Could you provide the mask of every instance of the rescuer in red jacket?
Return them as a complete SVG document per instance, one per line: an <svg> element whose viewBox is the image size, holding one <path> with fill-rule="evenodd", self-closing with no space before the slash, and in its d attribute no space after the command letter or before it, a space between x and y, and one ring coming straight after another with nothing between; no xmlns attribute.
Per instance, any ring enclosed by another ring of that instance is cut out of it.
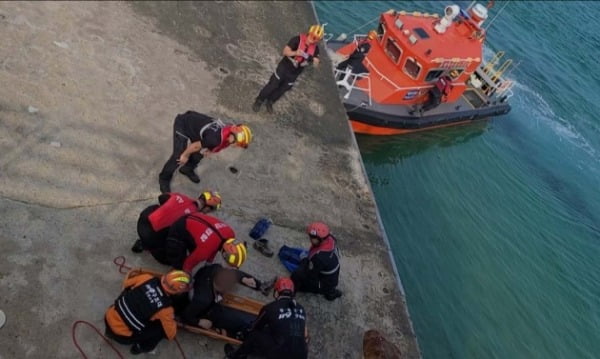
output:
<svg viewBox="0 0 600 359"><path fill-rule="evenodd" d="M136 253L140 253L145 249L149 251L157 261L163 264L169 264L164 256L167 236L171 225L177 220L183 216L195 212L208 213L219 209L221 205L221 196L216 192L204 191L196 200L179 193L166 193L162 194L158 197L159 205L152 205L143 210L140 214L137 225L137 230L139 238L131 249Z"/></svg>
<svg viewBox="0 0 600 359"><path fill-rule="evenodd" d="M244 243L235 243L235 233L230 226L219 219L202 213L197 212L185 216L176 221L170 228L166 243L166 258L168 263L176 269L182 269L189 273L193 273L194 268L203 261L212 263L217 253L221 251L225 262L229 265L238 268L242 265L246 258L246 247Z"/></svg>

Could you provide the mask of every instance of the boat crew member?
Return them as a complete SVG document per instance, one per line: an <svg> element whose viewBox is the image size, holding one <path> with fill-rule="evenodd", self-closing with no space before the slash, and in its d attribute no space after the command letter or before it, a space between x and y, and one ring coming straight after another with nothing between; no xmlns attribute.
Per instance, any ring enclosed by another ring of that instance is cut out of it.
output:
<svg viewBox="0 0 600 359"><path fill-rule="evenodd" d="M343 294L337 288L339 277L340 265L338 251L336 247L336 239L330 232L329 228L325 223L319 222L314 222L309 225L307 229L311 244L307 257L302 259L297 269L292 273L291 277L294 282L297 291L323 294L326 299L332 301L341 296Z"/></svg>
<svg viewBox="0 0 600 359"><path fill-rule="evenodd" d="M165 250L166 240L170 226L178 219L187 214L197 212L208 213L219 209L221 205L221 197L217 192L205 191L196 199L190 198L180 193L163 193L158 198L159 204L152 205L143 210L140 214L137 224L137 230L139 237L132 248L132 252L140 253L145 249L149 251L157 261L163 264L169 264L164 256Z"/></svg>
<svg viewBox="0 0 600 359"><path fill-rule="evenodd" d="M189 289L191 277L186 273L178 270L174 270L158 278L148 274L143 274L127 279L124 284L124 290L105 314L106 336L124 345L132 345L130 351L134 355L152 351L163 338L171 340L175 338L177 327L174 317L174 310L172 304L172 297L185 292Z"/></svg>
<svg viewBox="0 0 600 359"><path fill-rule="evenodd" d="M447 102L447 96L453 88L452 83L452 78L451 76L455 74L457 70L453 70L450 77L446 75L439 78L434 85L428 92L428 100L423 105L419 111L421 113L428 111L435 108L440 105L441 102ZM411 115L414 114L414 110L409 112Z"/></svg>
<svg viewBox="0 0 600 359"><path fill-rule="evenodd" d="M292 88L297 78L302 72L305 67L312 63L315 67L319 65L319 51L318 42L324 37L324 25L314 25L309 28L308 33L292 37L282 51L283 56L276 69L266 86L261 90L252 107L254 112L258 112L262 104L266 103L266 108L269 113L273 112L272 106L284 93Z"/></svg>
<svg viewBox="0 0 600 359"><path fill-rule="evenodd" d="M239 268L244 262L246 258L246 247L244 243L235 243L235 234L232 228L218 218L197 212L185 216L176 221L170 228L166 242L165 255L168 263L177 269L182 269L189 273L193 273L193 269L204 260L212 264L216 255L220 250L226 263L231 266Z"/></svg>
<svg viewBox="0 0 600 359"><path fill-rule="evenodd" d="M232 292L238 283L255 290L263 291L272 289L273 283L262 282L251 275L236 269L225 268L218 264L213 264L201 268L194 276L193 289L190 293L191 298L180 303L175 307L180 319L184 324L201 327L205 329L213 329L221 334L240 338L241 333L245 332L256 318L255 316L220 304L224 294Z"/></svg>
<svg viewBox="0 0 600 359"><path fill-rule="evenodd" d="M374 31L370 31L366 39L360 42L354 51L343 61L338 64L336 68L339 70L344 70L348 67L351 67L352 73L359 74L363 73L367 73L370 71L363 65L363 61L366 56L371 48L369 41L377 39L377 33Z"/></svg>
<svg viewBox="0 0 600 359"><path fill-rule="evenodd" d="M253 324L247 336L240 347L236 350L232 345L226 343L225 348L226 359L245 359L249 355L254 355L270 359L306 359L308 355L308 333L306 327L306 314L303 306L296 302L294 298L294 282L288 278L279 278L275 284L273 293L275 300L262 308L257 319Z"/></svg>
<svg viewBox="0 0 600 359"><path fill-rule="evenodd" d="M192 111L187 112L176 116L173 127L173 153L164 166L159 175L159 185L162 193L171 192L170 184L174 171L180 166L179 172L185 175L194 183L199 183L200 179L194 171L196 167L205 154L218 152L233 144L246 149L252 139L252 133L247 125L227 125L207 115Z"/></svg>

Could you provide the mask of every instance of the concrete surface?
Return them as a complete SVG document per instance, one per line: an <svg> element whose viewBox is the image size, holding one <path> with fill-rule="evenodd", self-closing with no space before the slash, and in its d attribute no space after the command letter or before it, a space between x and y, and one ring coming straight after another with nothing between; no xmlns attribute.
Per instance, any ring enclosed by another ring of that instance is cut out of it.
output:
<svg viewBox="0 0 600 359"><path fill-rule="evenodd" d="M360 358L363 331L377 328L400 347L406 359L420 356L407 313L378 225L374 203L360 165L359 153L351 136L326 57L320 69L306 70L296 88L275 105L276 115L251 113L250 104L275 67L282 47L290 37L307 28L314 18L309 2L229 2L218 1L193 3L45 2L0 2L0 84L0 251L0 309L7 314L7 323L0 331L0 358L78 358L69 330L76 319L90 320L103 330L103 312L118 295L122 278L111 260L118 255L126 255L130 265L166 270L146 254L136 255L128 251L136 237L135 225L139 212L158 197L157 175L171 151L171 127L175 115L191 109L250 124L256 137L249 150L230 149L204 159L197 171L203 180L199 186L175 175L172 189L192 195L207 187L221 191L225 205L219 215L232 224L241 239L251 241L247 233L259 216L269 216L276 222L267 235L276 249L283 243L300 247L309 244L302 230L309 221L322 220L330 224L342 250L341 300L332 303L313 295L300 294L297 299L306 306L312 338L310 358ZM222 358L222 343L181 331L178 337L188 357ZM244 269L266 279L286 271L276 258L267 259L252 249ZM89 328L79 328L77 338L91 359L117 357ZM164 341L158 348L158 358L178 358L175 344ZM127 358L127 348L118 346ZM240 170L233 175L230 165Z"/></svg>

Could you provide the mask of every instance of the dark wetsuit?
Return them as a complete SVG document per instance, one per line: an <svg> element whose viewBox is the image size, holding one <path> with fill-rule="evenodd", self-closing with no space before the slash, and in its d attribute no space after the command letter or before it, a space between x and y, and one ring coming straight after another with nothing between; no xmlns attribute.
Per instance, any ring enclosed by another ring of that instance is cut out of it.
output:
<svg viewBox="0 0 600 359"><path fill-rule="evenodd" d="M267 100L274 104L286 91L292 88L297 78L302 72L304 68L303 66L297 66L287 57L283 57L279 63L274 74L271 77L268 83L260 92L256 99L263 102ZM295 36L288 41L287 46L293 51L297 51L300 44L300 36ZM314 53L315 54L307 59L307 63L311 63L314 58L319 58L319 48L317 44Z"/></svg>
<svg viewBox="0 0 600 359"><path fill-rule="evenodd" d="M215 121L212 117L193 111L187 111L186 113L177 115L174 122L173 129L173 152L161 171L159 175L159 183L161 186L161 192L170 192L170 182L174 173L178 166L178 159L190 143L201 141L202 147L211 150L220 145L222 141L221 136L221 129L216 126L208 128L200 135L201 130L207 125ZM203 157L199 152L191 154L188 161L184 166L189 170L193 171Z"/></svg>
<svg viewBox="0 0 600 359"><path fill-rule="evenodd" d="M197 326L200 319L207 319L213 322L213 328L225 329L231 336L235 335L248 329L251 323L255 320L255 316L244 312L222 306L218 303L221 299L221 295L215 291L213 281L218 270L223 267L219 264L212 264L202 268L194 275L194 287L191 300L181 300L176 303L176 313L179 315L182 322L189 325ZM243 278L254 278L257 285L257 289L261 287L261 281L248 274L238 270L238 277L241 284Z"/></svg>
<svg viewBox="0 0 600 359"><path fill-rule="evenodd" d="M288 297L281 297L276 300L264 306L261 311L258 318L252 326L251 331L236 352L231 355L230 358L239 359L244 359L249 355L257 355L262 356L268 359L306 359L308 356L308 350L305 338L306 318L306 314L303 307L293 299Z"/></svg>
<svg viewBox="0 0 600 359"><path fill-rule="evenodd" d="M299 267L293 272L291 277L294 282L297 291L317 293L327 295L334 291L338 285L340 266L337 250L335 247L335 238L331 235L317 247L312 247L307 258L304 258L300 263Z"/></svg>

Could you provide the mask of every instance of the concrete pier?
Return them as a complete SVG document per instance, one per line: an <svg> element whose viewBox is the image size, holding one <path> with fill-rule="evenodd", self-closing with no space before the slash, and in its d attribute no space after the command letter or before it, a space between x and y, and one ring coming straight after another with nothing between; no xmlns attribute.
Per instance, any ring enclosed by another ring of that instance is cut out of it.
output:
<svg viewBox="0 0 600 359"><path fill-rule="evenodd" d="M274 70L284 43L315 20L310 4L299 2L211 2L1 2L0 91L0 306L8 318L0 332L0 358L79 358L69 333L75 320L88 320L103 330L103 314L119 293L122 278L112 260L115 256L126 255L129 265L167 271L148 254L137 255L129 252L136 236L136 219L143 208L158 201L157 175L172 150L171 128L175 115L191 109L251 125L256 138L248 150L230 149L204 159L197 171L202 180L198 186L177 174L172 183L173 190L195 196L202 189L216 189L223 195L223 209L216 214L232 224L239 239L252 241L246 234L260 216L269 216L275 224L266 235L276 250L282 245L309 246L304 230L307 223L318 219L328 223L338 238L342 256L341 299L331 303L316 295L298 294L298 299L308 311L311 358L362 358L362 334L369 329L378 329L401 348L404 358L418 358L419 353L404 300L378 224L375 204L362 170L360 158L334 84L330 62L324 54L321 68L306 70L296 87L275 105L275 115L250 111L255 96ZM188 358L222 358L222 343L182 331L177 336ZM243 269L264 279L287 273L276 258L266 258L250 247L249 258ZM80 327L75 336L90 358L114 358L110 349L90 328ZM178 358L176 344L165 341L158 346L158 358ZM243 293L267 302L272 299L244 289ZM129 348L117 345L127 358Z"/></svg>

